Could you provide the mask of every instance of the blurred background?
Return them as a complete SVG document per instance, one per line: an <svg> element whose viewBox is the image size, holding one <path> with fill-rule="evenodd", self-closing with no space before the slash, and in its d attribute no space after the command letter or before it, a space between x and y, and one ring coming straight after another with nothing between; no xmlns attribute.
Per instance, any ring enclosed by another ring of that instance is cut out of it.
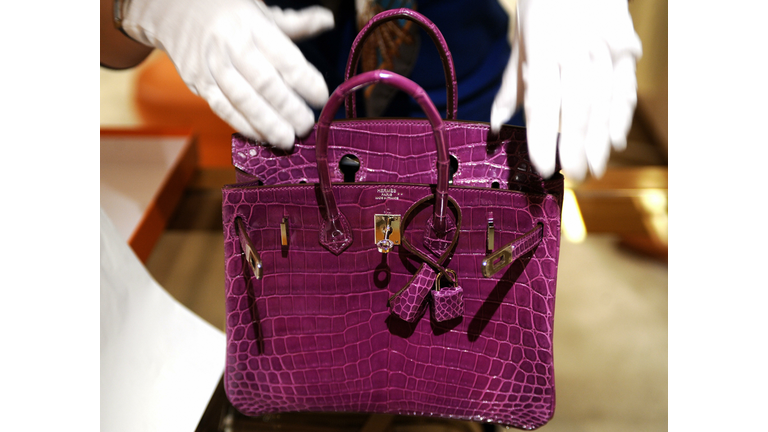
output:
<svg viewBox="0 0 768 432"><path fill-rule="evenodd" d="M547 431L667 431L667 229L667 0L630 1L635 28L643 42L644 55L637 65L638 104L626 151L612 154L605 177L568 185L563 212L563 227L555 321L555 359L557 407L554 419L541 429ZM127 233L126 238L155 278L173 297L222 331L225 324L224 297L223 239L221 225L221 186L236 182L229 151L232 129L212 113L205 102L187 90L168 58L157 50L137 68L125 71L100 70L102 147L102 207L105 202L105 177L115 170L105 162L104 137L129 136L180 136L188 145L170 173L160 174L162 192L148 192L150 209L138 220L144 229L141 237ZM406 419L388 419L376 429L365 419L340 419L331 430L481 430L477 424L445 423L428 425ZM231 430L273 430L282 424L283 430L329 430L333 422L317 426L317 419L285 416L254 420L230 415L225 426Z"/></svg>

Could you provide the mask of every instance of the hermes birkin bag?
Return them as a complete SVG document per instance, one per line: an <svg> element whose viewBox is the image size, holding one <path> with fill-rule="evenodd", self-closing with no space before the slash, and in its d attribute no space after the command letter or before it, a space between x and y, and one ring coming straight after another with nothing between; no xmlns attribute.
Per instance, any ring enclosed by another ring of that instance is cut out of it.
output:
<svg viewBox="0 0 768 432"><path fill-rule="evenodd" d="M294 153L270 149L235 134L232 151L245 153L256 166L266 167L250 181L222 188L225 249L227 359L224 380L227 397L241 413L254 416L283 412L360 412L429 416L488 422L530 430L546 423L553 415L555 403L552 341L563 185L562 175L543 180L531 167L526 150L524 129L504 125L499 136L491 136L488 124L442 119L426 93L412 81L388 71L369 71L351 78L334 91L309 137L297 141ZM412 96L425 112L427 119L332 119L346 97L369 84L390 85ZM336 166L347 152L359 159L363 174L345 183Z"/></svg>

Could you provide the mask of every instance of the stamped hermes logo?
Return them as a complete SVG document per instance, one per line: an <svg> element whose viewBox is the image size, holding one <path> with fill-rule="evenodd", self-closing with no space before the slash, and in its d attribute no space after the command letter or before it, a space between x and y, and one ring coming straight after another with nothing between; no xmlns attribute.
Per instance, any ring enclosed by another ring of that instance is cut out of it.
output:
<svg viewBox="0 0 768 432"><path fill-rule="evenodd" d="M397 192L396 188L381 188L377 190L377 195L376 200L386 200L393 199L397 200L403 194Z"/></svg>

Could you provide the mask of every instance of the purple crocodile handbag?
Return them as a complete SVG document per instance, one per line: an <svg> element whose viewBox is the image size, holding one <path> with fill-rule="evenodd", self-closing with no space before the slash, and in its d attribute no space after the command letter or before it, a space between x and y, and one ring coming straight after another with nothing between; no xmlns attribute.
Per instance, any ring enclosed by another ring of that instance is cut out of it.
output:
<svg viewBox="0 0 768 432"><path fill-rule="evenodd" d="M238 183L222 190L226 264L227 362L224 381L227 397L241 413L254 416L283 412L358 412L429 416L487 422L527 429L539 428L552 417L555 405L552 341L563 185L561 174L543 180L530 165L523 128L504 126L498 136L491 136L488 123L456 121L456 83L451 57L437 28L416 12L399 10L380 13L357 36L348 65L347 76L355 69L356 48L372 27L390 19L410 18L425 28L442 52L447 84L447 119L443 121L425 92L410 80L387 71L372 71L350 78L332 94L313 132L287 153L234 134L233 161L238 170ZM355 119L353 92L373 83L392 86L413 96L427 115L427 119ZM346 182L339 163L346 155L360 160L353 182ZM348 120L331 121L346 99Z"/></svg>

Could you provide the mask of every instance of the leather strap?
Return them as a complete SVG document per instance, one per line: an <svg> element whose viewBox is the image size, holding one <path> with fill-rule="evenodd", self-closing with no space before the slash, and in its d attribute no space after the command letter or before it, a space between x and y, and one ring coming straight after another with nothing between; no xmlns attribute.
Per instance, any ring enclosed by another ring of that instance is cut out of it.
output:
<svg viewBox="0 0 768 432"><path fill-rule="evenodd" d="M427 202L434 199L436 195L430 195L414 203L406 212L401 220L401 245L423 261L413 278L407 282L405 286L388 299L388 305L394 314L408 322L414 322L419 315L424 299L429 292L436 279L436 274L442 275L456 286L457 282L454 277L455 273L446 269L444 264L457 245L461 227L462 213L458 203L452 198L448 196L448 201L456 212L456 228L450 244L438 259L434 260L431 255L424 253L416 248L410 243L405 235L407 227L416 211ZM398 299L398 297L403 296L407 291L411 301Z"/></svg>
<svg viewBox="0 0 768 432"><path fill-rule="evenodd" d="M437 152L437 181L433 214L433 223L437 232L445 229L446 223L448 195L449 159L443 121L429 97L424 90L412 81L400 75L384 70L364 72L344 82L333 92L321 113L317 124L315 147L321 196L326 210L326 214L321 224L320 243L334 254L339 254L352 243L352 231L345 217L340 213L331 188L331 179L327 156L330 125L336 112L347 95L370 84L379 83L390 85L409 94L423 109L433 128Z"/></svg>
<svg viewBox="0 0 768 432"><path fill-rule="evenodd" d="M513 245L512 262L534 249L543 239L543 225L538 222L535 227L519 238L513 241Z"/></svg>
<svg viewBox="0 0 768 432"><path fill-rule="evenodd" d="M460 233L462 218L462 214L461 209L456 201L449 196L448 201L455 210L456 218L455 224L456 228L450 244L437 260L433 260L432 256L421 251L415 247L410 243L405 235L406 230L411 218L416 210L422 205L430 200L434 199L435 195L431 195L416 202L406 211L401 220L401 245L407 250L415 255L425 263L431 266L435 271L440 273L452 283L456 283L450 272L446 271L444 264L457 245Z"/></svg>
<svg viewBox="0 0 768 432"><path fill-rule="evenodd" d="M533 228L520 237L500 248L486 255L482 262L482 272L485 277L490 277L503 269L521 257L535 248L543 239L544 226L538 222Z"/></svg>
<svg viewBox="0 0 768 432"><path fill-rule="evenodd" d="M346 67L345 80L349 79L356 70L361 54L364 41L377 27L392 20L405 19L415 22L431 37L437 48L443 63L446 83L447 100L446 119L456 119L458 101L457 90L457 81L454 64L446 42L440 31L431 21L421 14L411 9L405 8L384 11L374 16L359 32L353 43ZM347 118L356 118L355 98L351 95L345 99L346 112Z"/></svg>

